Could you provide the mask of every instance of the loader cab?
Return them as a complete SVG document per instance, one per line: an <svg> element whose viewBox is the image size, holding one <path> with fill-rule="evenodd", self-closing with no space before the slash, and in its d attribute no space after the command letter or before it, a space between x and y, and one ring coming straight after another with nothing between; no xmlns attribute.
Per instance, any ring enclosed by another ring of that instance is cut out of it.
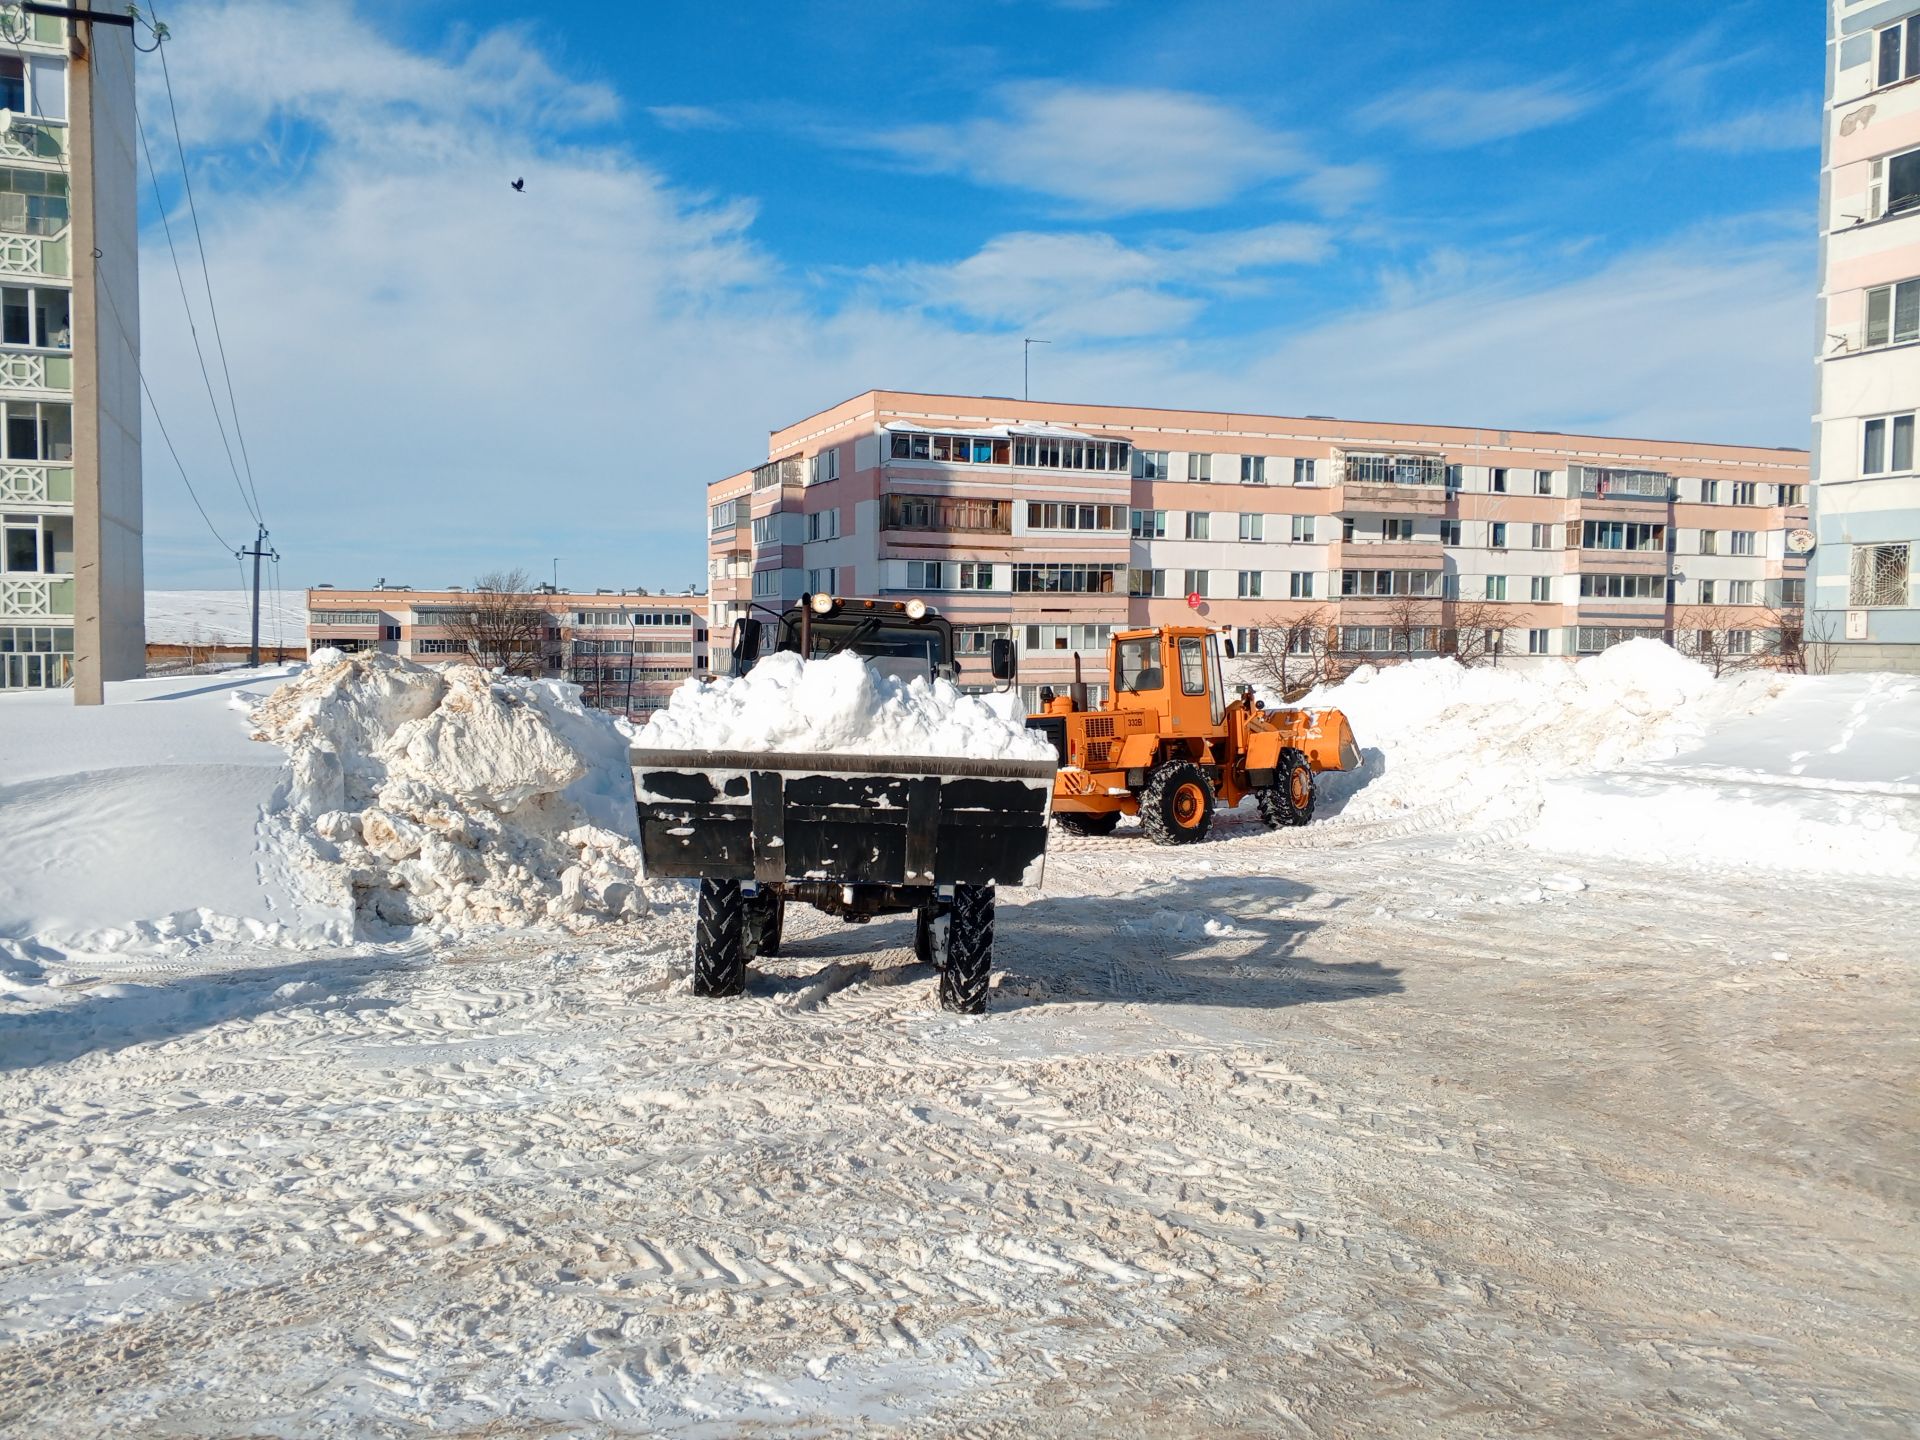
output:
<svg viewBox="0 0 1920 1440"><path fill-rule="evenodd" d="M860 656L876 671L906 679L956 678L957 671L950 623L919 599L901 601L846 597L822 593L803 596L799 604L788 608L771 625L751 615L736 622L733 655L733 675L744 675L760 657L765 639L772 638L772 650L799 653L816 660L849 651ZM996 640L989 664L996 680L1011 679L1013 661L1010 641Z"/></svg>
<svg viewBox="0 0 1920 1440"><path fill-rule="evenodd" d="M1120 632L1113 637L1110 668L1113 679L1110 705L1116 710L1152 711L1165 715L1171 731L1191 735L1218 731L1225 723L1226 701L1220 637L1216 632L1198 627L1163 627L1154 629Z"/></svg>

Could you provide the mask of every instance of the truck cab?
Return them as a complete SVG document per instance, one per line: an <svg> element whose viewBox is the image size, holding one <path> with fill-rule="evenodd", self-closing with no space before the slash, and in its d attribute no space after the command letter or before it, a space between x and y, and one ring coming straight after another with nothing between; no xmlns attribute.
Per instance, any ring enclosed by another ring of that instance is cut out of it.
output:
<svg viewBox="0 0 1920 1440"><path fill-rule="evenodd" d="M771 637L771 651L797 653L814 660L848 652L859 655L876 671L906 679L956 679L960 668L954 653L951 624L919 598L902 601L840 596L819 592L807 595L769 622L750 615L734 622L731 674L737 678L751 669L765 651ZM995 639L990 656L990 670L997 683L1011 680L1015 669L1011 640Z"/></svg>

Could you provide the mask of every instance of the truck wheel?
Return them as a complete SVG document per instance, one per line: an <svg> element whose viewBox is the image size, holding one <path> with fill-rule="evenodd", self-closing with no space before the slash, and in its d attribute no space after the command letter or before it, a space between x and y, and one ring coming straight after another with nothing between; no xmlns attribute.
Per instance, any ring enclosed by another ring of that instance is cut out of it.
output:
<svg viewBox="0 0 1920 1440"><path fill-rule="evenodd" d="M1121 817L1118 811L1100 813L1056 813L1053 818L1064 832L1079 836L1104 836L1112 834L1117 827Z"/></svg>
<svg viewBox="0 0 1920 1440"><path fill-rule="evenodd" d="M1259 792L1258 805L1262 820L1270 828L1304 826L1312 819L1316 798L1313 772L1304 754L1294 747L1281 752L1276 772L1275 785Z"/></svg>
<svg viewBox="0 0 1920 1440"><path fill-rule="evenodd" d="M942 1009L965 1014L984 1013L991 974L995 898L992 886L957 885L947 923L948 939L946 963L940 974L939 996Z"/></svg>
<svg viewBox="0 0 1920 1440"><path fill-rule="evenodd" d="M694 951L693 989L696 996L727 997L740 995L744 991L746 970L743 928L744 903L740 885L736 880L701 880Z"/></svg>
<svg viewBox="0 0 1920 1440"><path fill-rule="evenodd" d="M931 902L917 910L914 939L914 953L919 962L940 969L945 968L949 951L950 917L939 908L938 902Z"/></svg>
<svg viewBox="0 0 1920 1440"><path fill-rule="evenodd" d="M1204 839L1210 829L1215 807L1213 788L1204 771L1190 761L1170 761L1155 769L1140 797L1140 814L1144 831L1156 843L1165 845L1191 843Z"/></svg>
<svg viewBox="0 0 1920 1440"><path fill-rule="evenodd" d="M764 893L744 900L742 925L744 956L746 960L778 957L781 948L784 917L784 897Z"/></svg>

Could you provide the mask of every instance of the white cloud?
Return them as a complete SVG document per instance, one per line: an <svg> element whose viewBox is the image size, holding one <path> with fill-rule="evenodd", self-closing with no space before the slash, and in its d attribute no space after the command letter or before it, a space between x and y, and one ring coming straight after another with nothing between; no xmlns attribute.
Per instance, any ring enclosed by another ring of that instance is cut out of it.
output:
<svg viewBox="0 0 1920 1440"><path fill-rule="evenodd" d="M730 118L709 107L685 105L648 106L647 112L658 124L670 130L681 131L731 129L734 123Z"/></svg>
<svg viewBox="0 0 1920 1440"><path fill-rule="evenodd" d="M1591 109L1600 93L1560 78L1522 84L1468 86L1415 83L1403 85L1362 108L1358 115L1363 125L1404 130L1415 144L1438 149L1464 148L1537 130L1567 121Z"/></svg>
<svg viewBox="0 0 1920 1440"><path fill-rule="evenodd" d="M979 182L1056 197L1093 212L1112 214L1192 209L1215 205L1276 178L1311 175L1316 169L1294 137L1267 128L1230 106L1196 95L1174 91L1019 84L999 91L1000 113L948 124L912 126L864 138L860 143L927 170L965 175Z"/></svg>
<svg viewBox="0 0 1920 1440"><path fill-rule="evenodd" d="M1820 108L1817 100L1809 98L1741 112L1719 121L1684 130L1675 137L1678 144L1691 148L1740 153L1774 150L1818 149Z"/></svg>

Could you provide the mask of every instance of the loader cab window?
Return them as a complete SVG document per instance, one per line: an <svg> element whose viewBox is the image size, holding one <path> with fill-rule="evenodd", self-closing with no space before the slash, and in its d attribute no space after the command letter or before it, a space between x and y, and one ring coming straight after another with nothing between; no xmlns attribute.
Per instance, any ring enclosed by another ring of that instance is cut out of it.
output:
<svg viewBox="0 0 1920 1440"><path fill-rule="evenodd" d="M1117 646L1116 678L1121 692L1137 693L1161 689L1165 683L1159 655L1160 643L1157 635L1122 641Z"/></svg>
<svg viewBox="0 0 1920 1440"><path fill-rule="evenodd" d="M1178 643L1182 693L1188 695L1205 694L1207 687L1207 669L1205 663L1203 641L1199 636L1182 637Z"/></svg>
<svg viewBox="0 0 1920 1440"><path fill-rule="evenodd" d="M815 620L811 627L811 659L823 658L849 650L865 659L874 671L908 680L951 675L940 629L935 625L884 625L871 618L846 619L835 617ZM783 620L783 649L798 651L799 639L797 624Z"/></svg>

